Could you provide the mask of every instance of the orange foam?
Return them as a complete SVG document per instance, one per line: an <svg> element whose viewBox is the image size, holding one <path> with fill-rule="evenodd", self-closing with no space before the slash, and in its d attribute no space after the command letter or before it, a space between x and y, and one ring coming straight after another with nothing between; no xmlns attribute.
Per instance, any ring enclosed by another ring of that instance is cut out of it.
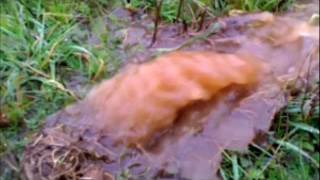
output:
<svg viewBox="0 0 320 180"><path fill-rule="evenodd" d="M103 82L91 91L85 100L95 112L95 116L93 124L110 134L115 138L120 139L127 143L142 143L146 141L158 131L171 126L174 122L180 109L198 100L208 100L220 90L233 84L252 84L257 80L258 63L251 59L228 54L220 54L212 52L174 52L158 57L154 61L142 65L129 67L111 79Z"/></svg>

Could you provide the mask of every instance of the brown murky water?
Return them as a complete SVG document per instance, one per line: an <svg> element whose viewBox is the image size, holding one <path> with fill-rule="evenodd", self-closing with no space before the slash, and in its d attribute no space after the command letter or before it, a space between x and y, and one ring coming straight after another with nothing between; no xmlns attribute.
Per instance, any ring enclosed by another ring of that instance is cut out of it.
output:
<svg viewBox="0 0 320 180"><path fill-rule="evenodd" d="M232 150L245 151L257 134L268 131L274 116L286 103L286 95L294 88L307 88L319 79L319 26L310 26L294 11L289 13L293 18L262 13L223 18L213 22L209 20L205 23L206 28L199 32L182 32L181 25L161 25L156 43L150 48L152 32L148 26L149 20L137 19L124 30L123 53L130 54L128 64L144 62L152 57L159 56L154 62L140 65L128 65L118 75L93 89L83 101L64 109L49 117L45 126L25 151L24 172L28 179L37 179L41 177L73 179L88 177L95 179L114 179L122 173L129 174L129 179L186 179L209 180L216 179L222 153L225 149ZM183 49L183 52L164 55L169 52ZM258 62L262 68L256 68L250 62ZM134 52L137 45L142 51ZM127 14L119 10L117 15Z"/></svg>

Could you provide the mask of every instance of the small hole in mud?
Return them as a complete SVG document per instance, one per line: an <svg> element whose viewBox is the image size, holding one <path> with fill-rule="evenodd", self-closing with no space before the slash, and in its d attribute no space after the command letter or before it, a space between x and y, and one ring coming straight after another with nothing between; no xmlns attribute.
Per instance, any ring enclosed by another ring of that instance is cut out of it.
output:
<svg viewBox="0 0 320 180"><path fill-rule="evenodd" d="M46 148L44 149L48 150L52 150L52 147L50 146L46 146Z"/></svg>

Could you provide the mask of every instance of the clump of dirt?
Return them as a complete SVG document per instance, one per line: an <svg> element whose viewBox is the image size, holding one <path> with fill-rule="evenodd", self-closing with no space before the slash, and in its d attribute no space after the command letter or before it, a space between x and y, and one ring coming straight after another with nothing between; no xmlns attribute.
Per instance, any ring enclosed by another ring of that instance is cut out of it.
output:
<svg viewBox="0 0 320 180"><path fill-rule="evenodd" d="M257 134L268 131L274 116L287 102L287 96L294 89L308 88L313 82L318 80L319 67L318 54L319 49L318 34L319 27L313 27L297 20L286 17L280 17L267 13L259 13L240 16L223 18L217 21L206 21L203 31L196 32L183 32L180 25L161 25L157 36L157 40L153 46L149 47L153 32L147 27L147 22L142 18L137 20L124 29L123 52L130 54L131 62L143 62L165 53L178 50L193 51L212 51L222 53L230 53L253 57L265 65L268 70L255 86L249 86L233 85L226 87L208 100L207 99L196 101L180 109L173 124L161 131L156 133L147 143L131 146L115 141L111 135L91 126L90 123L94 123L96 114L92 112L92 107L82 101L64 109L49 117L46 124L27 147L24 154L23 170L27 179L115 179L122 177L129 179L186 179L209 180L218 178L216 174L220 164L222 151L226 149L231 150L245 151ZM143 50L134 53L138 46ZM297 83L297 79L301 80L302 84ZM144 91L143 84L140 90Z"/></svg>
<svg viewBox="0 0 320 180"><path fill-rule="evenodd" d="M6 127L9 126L9 121L6 117L6 115L1 112L1 108L0 111L0 128Z"/></svg>

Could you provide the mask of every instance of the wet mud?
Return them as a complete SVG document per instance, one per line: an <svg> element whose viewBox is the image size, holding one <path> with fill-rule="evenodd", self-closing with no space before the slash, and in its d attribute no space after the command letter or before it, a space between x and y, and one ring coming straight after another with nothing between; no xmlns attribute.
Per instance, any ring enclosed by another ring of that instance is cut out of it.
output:
<svg viewBox="0 0 320 180"><path fill-rule="evenodd" d="M275 15L268 13L259 13L221 18L217 20L207 19L201 31L191 30L185 31L180 24L160 24L156 42L150 47L153 29L149 27L150 19L144 16L132 17L124 10L116 10L113 15L123 19L127 24L118 35L123 38L122 53L127 55L124 68L110 80L105 81L93 88L84 100L74 104L48 117L44 126L25 150L23 166L26 179L78 179L82 178L103 179L118 179L122 177L129 179L189 179L206 180L219 179L217 174L224 149L244 152L257 135L268 131L277 112L287 104L288 95L295 90L311 88L319 78L319 26L311 25L299 16ZM247 69L235 64L247 63ZM260 65L251 67L250 61ZM129 23L133 18L134 22Z"/></svg>

